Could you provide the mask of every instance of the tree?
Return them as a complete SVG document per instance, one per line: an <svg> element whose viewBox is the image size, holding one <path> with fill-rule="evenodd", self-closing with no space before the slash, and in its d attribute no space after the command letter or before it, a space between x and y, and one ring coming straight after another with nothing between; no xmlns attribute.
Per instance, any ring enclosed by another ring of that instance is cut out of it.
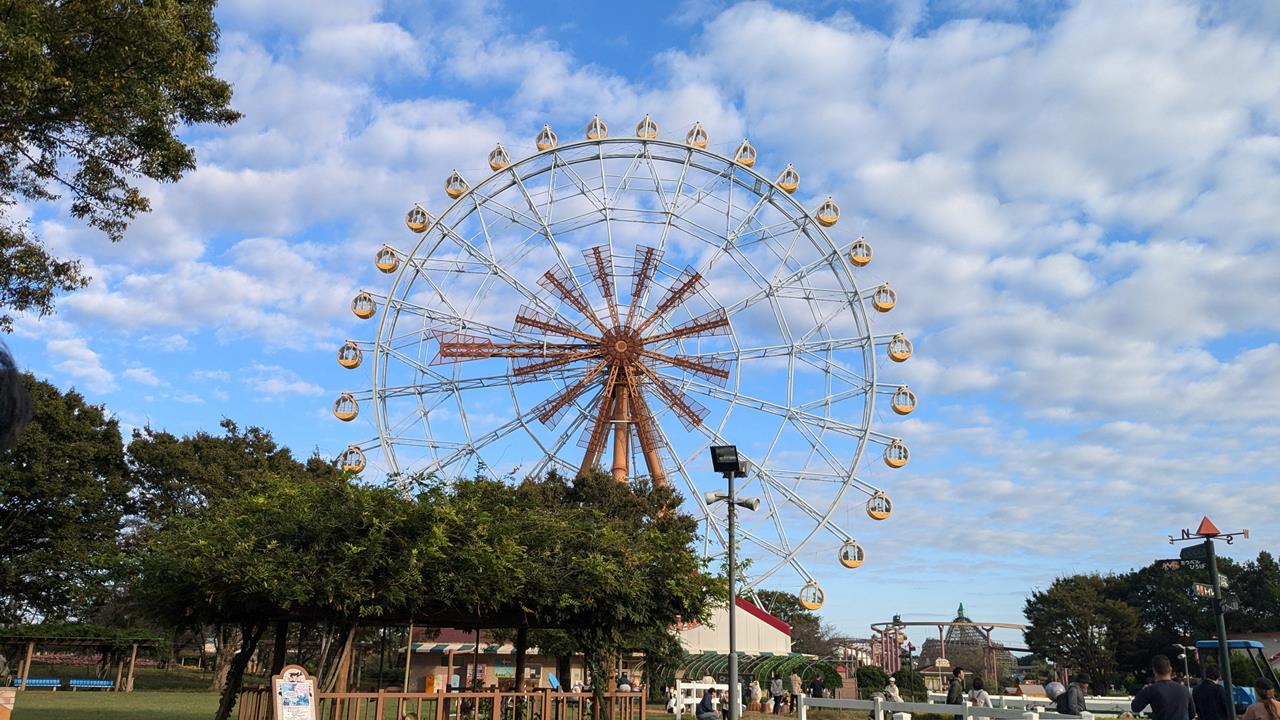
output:
<svg viewBox="0 0 1280 720"><path fill-rule="evenodd" d="M1033 591L1023 610L1029 623L1025 635L1028 646L1032 651L1060 665L1089 672L1099 686L1104 687L1115 679L1119 651L1136 636L1139 620L1138 613L1124 602L1108 597L1105 579L1097 574L1057 578L1046 591Z"/></svg>
<svg viewBox="0 0 1280 720"><path fill-rule="evenodd" d="M869 698L871 693L878 692L888 684L888 674L882 669L875 665L861 665L856 670L856 677L860 696Z"/></svg>
<svg viewBox="0 0 1280 720"><path fill-rule="evenodd" d="M133 519L133 530L126 539L126 544L140 543L175 519L202 512L214 501L253 492L264 478L289 478L297 482L312 482L316 478L336 478L339 474L336 469L314 457L305 464L296 460L288 449L278 445L268 431L255 427L241 429L229 418L219 423L224 433L217 435L202 431L182 437L148 427L135 431L128 448L128 458L137 512ZM232 661L241 644L240 627L235 622L211 628L214 642L214 672L210 682L210 690L221 691L226 685ZM279 633L287 628L277 627Z"/></svg>
<svg viewBox="0 0 1280 720"><path fill-rule="evenodd" d="M213 74L219 32L213 17L214 0L75 0L67 2L9 0L0 7L0 127L0 278L0 308L50 314L56 290L70 291L87 283L78 261L53 259L25 224L15 221L6 211L20 199L49 201L69 192L71 213L118 241L135 215L149 210L149 202L136 185L140 178L173 183L196 165L194 151L177 137L180 124L232 124L240 115L229 107L231 87ZM0 314L0 329L8 330L13 318Z"/></svg>
<svg viewBox="0 0 1280 720"><path fill-rule="evenodd" d="M1239 572L1234 574L1232 589L1237 595L1240 606L1238 617L1232 617L1231 627L1238 631L1273 631L1280 626L1280 565L1270 553L1264 550L1259 552L1256 560L1244 563Z"/></svg>
<svg viewBox="0 0 1280 720"><path fill-rule="evenodd" d="M200 511L181 514L148 537L138 556L134 596L153 616L175 627L194 625L234 625L239 645L228 669L217 718L228 718L240 689L245 668L270 624L282 615L340 624L345 645L359 620L410 609L427 593L422 581L427 564L444 562L446 545L435 532L434 507L405 498L393 489L358 485L342 477L318 477L299 483L295 478L266 473L241 493L216 496Z"/></svg>
<svg viewBox="0 0 1280 720"><path fill-rule="evenodd" d="M12 449L0 453L0 603L0 619L10 623L37 616L45 620L62 620L82 615L102 600L112 569L118 560L117 536L130 503L122 443L116 419L109 418L102 407L88 404L76 390L63 391L28 374L22 377L33 407L33 418Z"/></svg>

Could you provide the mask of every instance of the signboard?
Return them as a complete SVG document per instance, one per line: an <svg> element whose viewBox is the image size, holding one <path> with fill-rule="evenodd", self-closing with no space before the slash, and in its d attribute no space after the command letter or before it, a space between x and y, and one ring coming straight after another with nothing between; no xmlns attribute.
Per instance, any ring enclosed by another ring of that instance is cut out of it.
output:
<svg viewBox="0 0 1280 720"><path fill-rule="evenodd" d="M317 720L317 707L318 703L315 678L307 674L304 668L294 665L285 666L279 675L273 676L272 681L274 720Z"/></svg>
<svg viewBox="0 0 1280 720"><path fill-rule="evenodd" d="M1212 586L1208 584L1196 582L1197 583L1193 583L1193 592L1197 597L1204 598L1212 598L1214 594Z"/></svg>
<svg viewBox="0 0 1280 720"><path fill-rule="evenodd" d="M499 679L509 679L515 677L515 663L514 658L500 658L496 661L495 672L495 677Z"/></svg>
<svg viewBox="0 0 1280 720"><path fill-rule="evenodd" d="M942 669L949 668L951 664L947 658L938 658L934 664L936 668Z"/></svg>
<svg viewBox="0 0 1280 720"><path fill-rule="evenodd" d="M1202 543L1198 543L1186 546L1180 551L1180 559L1190 561L1208 561L1208 555L1207 547Z"/></svg>

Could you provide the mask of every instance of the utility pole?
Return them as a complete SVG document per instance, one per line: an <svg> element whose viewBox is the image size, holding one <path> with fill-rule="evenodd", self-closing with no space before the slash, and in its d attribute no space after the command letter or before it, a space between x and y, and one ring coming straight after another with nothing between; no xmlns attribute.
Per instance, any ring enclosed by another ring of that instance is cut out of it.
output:
<svg viewBox="0 0 1280 720"><path fill-rule="evenodd" d="M708 505L721 501L728 502L728 539L727 558L728 562L729 628L728 688L729 720L740 720L740 681L738 675L738 665L736 635L736 511L738 507L755 510L759 507L759 499L747 499L739 500L736 496L736 479L747 475L750 469L750 462L740 459L735 446L712 446L711 451L714 470L722 474L728 485L728 494L715 492L707 493L704 498Z"/></svg>
<svg viewBox="0 0 1280 720"><path fill-rule="evenodd" d="M1188 561L1200 561L1207 564L1209 572L1209 583L1212 594L1212 605L1217 628L1219 665L1225 689L1231 705L1235 706L1234 686L1231 672L1229 640L1225 623L1222 582L1217 568L1215 540L1221 540L1230 545L1238 535L1248 540L1249 534L1248 529L1233 533L1222 533L1205 515L1195 533L1187 529L1181 530L1180 537L1169 536L1169 543L1203 540L1203 542L1183 548L1180 554L1180 559Z"/></svg>

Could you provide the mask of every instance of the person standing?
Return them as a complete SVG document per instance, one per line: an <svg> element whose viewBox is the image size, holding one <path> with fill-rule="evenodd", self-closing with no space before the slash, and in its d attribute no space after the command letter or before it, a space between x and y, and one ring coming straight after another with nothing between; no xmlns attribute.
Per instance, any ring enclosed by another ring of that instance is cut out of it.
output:
<svg viewBox="0 0 1280 720"><path fill-rule="evenodd" d="M1183 685L1174 681L1172 665L1168 657L1164 655L1157 655L1152 658L1151 668L1156 680L1139 691L1131 703L1131 712L1138 713L1150 706L1152 720L1190 720L1196 711L1191 696Z"/></svg>
<svg viewBox="0 0 1280 720"><path fill-rule="evenodd" d="M770 680L769 690L772 701L772 710L773 714L779 714L781 706L783 701L784 689L782 680L776 672L772 672Z"/></svg>
<svg viewBox="0 0 1280 720"><path fill-rule="evenodd" d="M810 696L814 698L821 698L825 696L825 682L823 674L819 671L815 676L811 683L810 690Z"/></svg>
<svg viewBox="0 0 1280 720"><path fill-rule="evenodd" d="M989 708L993 707L989 694L984 688L984 680L980 677L975 677L972 682L972 689L970 690L969 697L971 705L977 708ZM974 716L974 720L988 720L987 716Z"/></svg>
<svg viewBox="0 0 1280 720"><path fill-rule="evenodd" d="M1280 702L1276 696L1276 688L1267 678L1259 678L1254 687L1258 701L1248 707L1243 717L1244 720L1280 720Z"/></svg>
<svg viewBox="0 0 1280 720"><path fill-rule="evenodd" d="M802 681L797 672L793 671L789 678L789 687L790 695L788 700L790 712L796 712L798 708L798 702L802 687Z"/></svg>
<svg viewBox="0 0 1280 720"><path fill-rule="evenodd" d="M1193 702L1198 717L1202 720L1232 720L1232 708L1225 689L1220 683L1221 674L1217 666L1211 665L1205 668L1204 677L1196 686L1192 692Z"/></svg>
<svg viewBox="0 0 1280 720"><path fill-rule="evenodd" d="M963 667L958 666L952 670L952 679L947 692L946 705L962 705L965 697L964 677L965 673ZM955 715L956 720L963 720L963 715Z"/></svg>

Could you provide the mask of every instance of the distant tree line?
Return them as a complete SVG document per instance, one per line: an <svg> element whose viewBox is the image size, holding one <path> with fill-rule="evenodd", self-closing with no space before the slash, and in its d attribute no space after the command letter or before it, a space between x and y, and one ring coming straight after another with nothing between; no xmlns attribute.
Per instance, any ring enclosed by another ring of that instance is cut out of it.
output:
<svg viewBox="0 0 1280 720"><path fill-rule="evenodd" d="M1026 633L1027 646L1038 656L1059 665L1089 672L1097 687L1130 690L1146 682L1151 656L1163 653L1175 659L1179 653L1176 644L1193 647L1197 640L1217 638L1211 603L1194 595L1193 583L1207 583L1207 571L1202 563L1159 561L1140 569L1112 575L1084 574L1057 578L1047 589L1031 592L1024 611L1030 626ZM1241 562L1222 557L1218 559L1220 574L1227 580L1226 621L1229 634L1280 630L1280 563L1265 549L1254 559ZM1195 675L1201 670L1196 657L1188 657L1188 669ZM1214 658L1198 658L1212 663Z"/></svg>

